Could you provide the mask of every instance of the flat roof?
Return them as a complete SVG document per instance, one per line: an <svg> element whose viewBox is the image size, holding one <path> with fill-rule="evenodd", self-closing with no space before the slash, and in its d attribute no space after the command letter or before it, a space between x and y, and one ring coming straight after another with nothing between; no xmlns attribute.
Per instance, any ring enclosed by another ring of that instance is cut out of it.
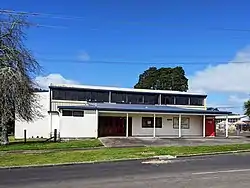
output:
<svg viewBox="0 0 250 188"><path fill-rule="evenodd" d="M89 104L78 106L58 106L58 109L65 109L72 110L76 109L87 110L111 111L133 112L139 112L166 113L170 113L174 114L178 113L183 114L195 114L220 115L231 114L231 112L223 111L201 110L203 109L191 109L178 107L159 105L142 105L126 104L122 104L102 103L87 103Z"/></svg>
<svg viewBox="0 0 250 188"><path fill-rule="evenodd" d="M63 84L62 84L52 84L48 87L51 88L64 88L81 89L86 89L99 90L116 91L132 92L145 93L165 94L169 94L186 95L191 95L207 97L208 96L204 93L183 92L179 91L163 90L159 90L143 89L125 88L115 87L99 86L81 85Z"/></svg>
<svg viewBox="0 0 250 188"><path fill-rule="evenodd" d="M228 118L231 119L236 118L238 119L246 117L248 116L244 115L229 115ZM214 118L216 119L226 119L226 118L225 114L224 116L219 115Z"/></svg>

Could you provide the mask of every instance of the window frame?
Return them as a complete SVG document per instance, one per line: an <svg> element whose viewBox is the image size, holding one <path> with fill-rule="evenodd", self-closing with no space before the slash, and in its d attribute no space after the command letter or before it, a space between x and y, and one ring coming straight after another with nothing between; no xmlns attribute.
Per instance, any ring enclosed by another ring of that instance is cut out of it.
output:
<svg viewBox="0 0 250 188"><path fill-rule="evenodd" d="M189 97L190 99L190 105L195 106L204 106L204 99L206 98L202 97L196 96L191 96Z"/></svg>
<svg viewBox="0 0 250 188"><path fill-rule="evenodd" d="M154 118L152 117L142 117L141 122L141 128L154 128ZM161 128L163 127L162 118L163 117L156 117L155 120L155 128ZM146 120L147 121L150 121L151 122L151 126L147 125L145 125Z"/></svg>
<svg viewBox="0 0 250 188"><path fill-rule="evenodd" d="M83 110L62 110L62 116L67 117L84 117L84 115L85 115ZM73 113L79 113L77 112L81 112L81 115L77 115ZM66 111L68 114L65 114ZM69 112L71 113L68 113Z"/></svg>
<svg viewBox="0 0 250 188"><path fill-rule="evenodd" d="M126 103L131 104L144 104L144 95L141 93L126 93Z"/></svg>
<svg viewBox="0 0 250 188"><path fill-rule="evenodd" d="M105 91L100 90L82 89L71 89L73 88L68 89L64 89L58 88L60 89L52 89L52 100L57 100L76 101L85 101L104 102L109 102L109 91L103 90Z"/></svg>
<svg viewBox="0 0 250 188"><path fill-rule="evenodd" d="M161 105L175 105L175 95L171 94L161 94ZM165 101L169 100L168 101L168 102Z"/></svg>
<svg viewBox="0 0 250 188"><path fill-rule="evenodd" d="M84 117L84 111L80 110L73 110L72 113L73 117ZM73 113L75 113L80 113L80 116L79 114L77 115Z"/></svg>
<svg viewBox="0 0 250 188"><path fill-rule="evenodd" d="M181 129L190 129L190 117L181 117ZM179 129L179 117L173 117L173 129ZM184 125L186 124L183 124L184 119L185 120L187 121L187 126Z"/></svg>
<svg viewBox="0 0 250 188"><path fill-rule="evenodd" d="M176 95L175 98L175 105L190 105L190 97L185 95L181 96L180 95ZM179 98L180 101L181 99L181 103L178 104L177 102ZM187 103L182 103L183 100L184 102L184 98Z"/></svg>
<svg viewBox="0 0 250 188"><path fill-rule="evenodd" d="M62 110L62 116L66 116L69 117L73 116L73 111L71 110ZM67 114L68 112L69 114ZM69 112L70 112L71 113L69 113ZM66 113L66 114L65 115L65 113Z"/></svg>

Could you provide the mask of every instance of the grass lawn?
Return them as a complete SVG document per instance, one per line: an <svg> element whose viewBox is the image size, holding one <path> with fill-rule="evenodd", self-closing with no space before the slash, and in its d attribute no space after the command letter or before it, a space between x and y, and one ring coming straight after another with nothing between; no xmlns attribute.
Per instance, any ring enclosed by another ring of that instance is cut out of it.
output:
<svg viewBox="0 0 250 188"><path fill-rule="evenodd" d="M76 148L90 148L102 146L102 143L97 139L90 139L74 140L58 142L44 142L44 140L38 139L29 139L28 138L27 143L23 143L23 140L13 140L13 138L10 138L10 145L4 146L0 146L0 151L4 151L21 150L42 150L57 149Z"/></svg>
<svg viewBox="0 0 250 188"><path fill-rule="evenodd" d="M232 145L210 146L197 146L191 147L187 146L175 147L154 147L132 148L105 148L97 150L77 151L66 151L45 153L31 154L26 154L0 153L0 166L15 166L28 165L49 164L53 164L74 162L97 161L109 160L120 159L137 158L141 158L150 157L158 155L182 155L202 153L218 152L227 151L234 151L241 150L250 149L250 144L234 144Z"/></svg>

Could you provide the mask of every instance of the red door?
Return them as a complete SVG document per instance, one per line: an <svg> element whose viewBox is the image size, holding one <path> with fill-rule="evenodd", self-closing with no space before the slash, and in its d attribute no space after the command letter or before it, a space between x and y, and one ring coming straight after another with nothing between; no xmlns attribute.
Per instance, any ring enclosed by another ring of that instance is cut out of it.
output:
<svg viewBox="0 0 250 188"><path fill-rule="evenodd" d="M206 136L215 136L215 119L213 118L207 118L205 124L205 132Z"/></svg>

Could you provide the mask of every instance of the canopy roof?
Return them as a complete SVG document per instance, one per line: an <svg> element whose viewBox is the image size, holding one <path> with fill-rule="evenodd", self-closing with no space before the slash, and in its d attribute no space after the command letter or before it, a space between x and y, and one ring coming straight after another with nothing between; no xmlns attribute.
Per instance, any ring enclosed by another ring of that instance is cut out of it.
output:
<svg viewBox="0 0 250 188"><path fill-rule="evenodd" d="M184 108L172 106L160 105L147 105L127 104L122 104L102 103L87 103L89 104L78 106L58 106L59 109L73 109L89 110L108 111L112 111L133 112L142 112L163 113L170 113L177 114L175 113L186 114L194 114L215 115L223 115L231 114L231 112L225 111L217 111L209 110Z"/></svg>

